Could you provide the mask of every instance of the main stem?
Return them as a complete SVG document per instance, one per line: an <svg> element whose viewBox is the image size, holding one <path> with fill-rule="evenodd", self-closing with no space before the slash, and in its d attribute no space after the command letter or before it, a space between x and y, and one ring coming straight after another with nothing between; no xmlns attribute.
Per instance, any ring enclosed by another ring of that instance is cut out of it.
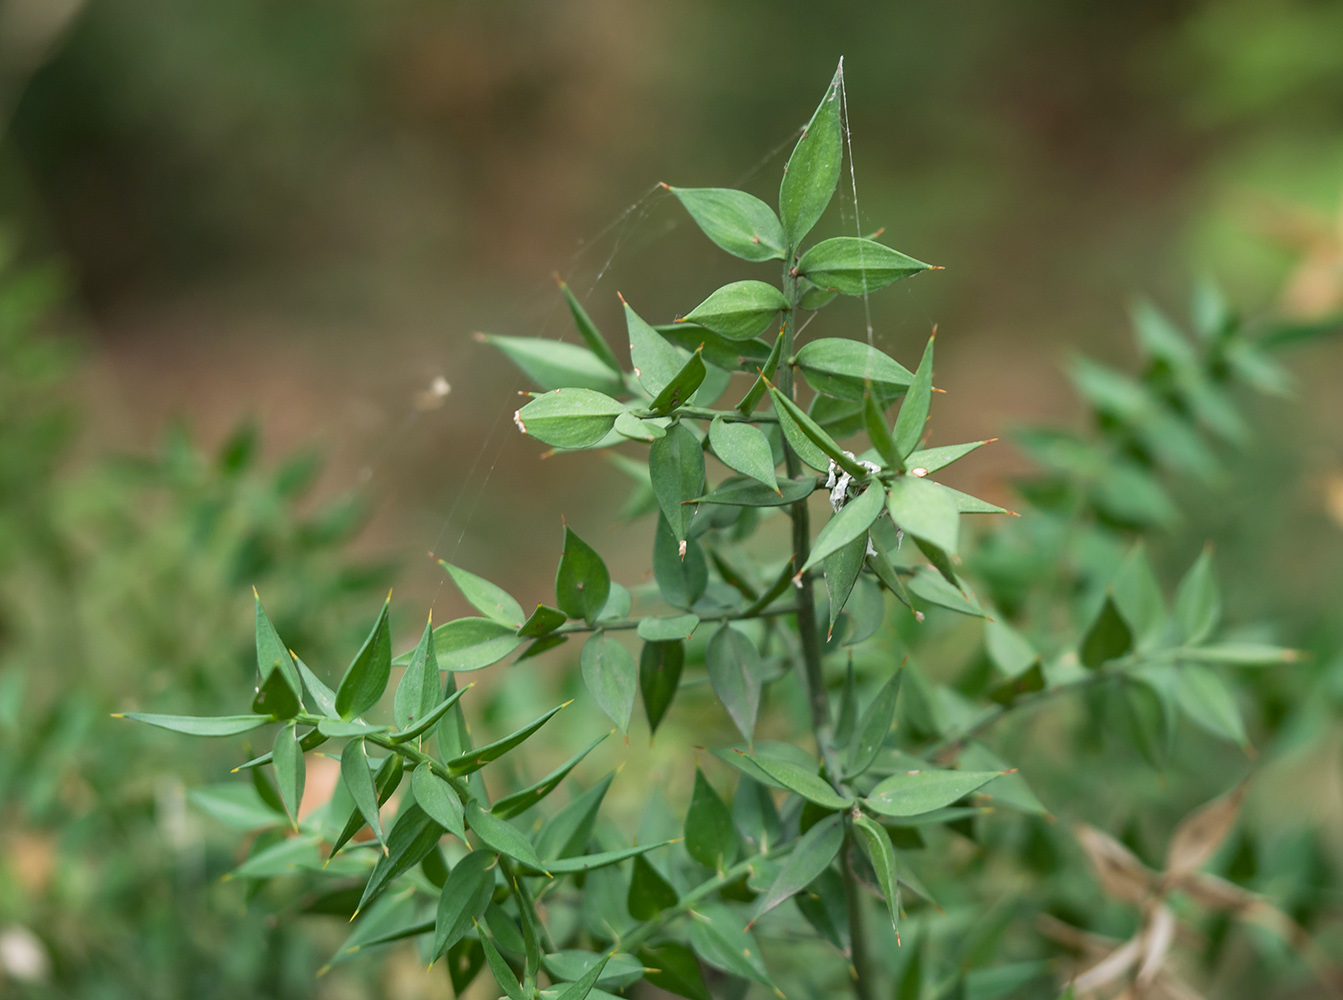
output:
<svg viewBox="0 0 1343 1000"><path fill-rule="evenodd" d="M796 618L806 679L813 733L829 780L837 789L843 776L836 751L828 697L822 666L820 638L815 614L814 575L809 569L800 576ZM872 983L868 973L865 926L858 885L851 862L852 838L846 833L842 854L843 882L849 917L854 995L860 1000L873 1000ZM791 306L783 321L781 359L775 378L780 391L791 397L793 392L793 369L789 361L793 356L800 292L794 252L790 252L786 259L783 279L785 295ZM810 554L810 523L808 502L806 497L789 507L795 566L804 566ZM800 472L800 460L784 438L785 465L789 478L796 478Z"/></svg>

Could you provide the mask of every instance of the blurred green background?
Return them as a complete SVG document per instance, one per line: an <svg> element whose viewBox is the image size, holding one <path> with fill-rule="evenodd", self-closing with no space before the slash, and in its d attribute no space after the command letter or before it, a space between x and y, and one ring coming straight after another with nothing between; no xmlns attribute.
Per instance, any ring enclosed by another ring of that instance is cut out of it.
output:
<svg viewBox="0 0 1343 1000"><path fill-rule="evenodd" d="M733 274L655 184L737 185L770 198L786 151L841 54L845 61L858 209L847 179L825 225L834 233L885 228L888 243L947 268L872 300L876 343L907 363L937 323L940 380L956 401L935 417L939 442L994 436L1018 422L1075 413L1059 364L1073 348L1128 364L1125 310L1138 292L1180 310L1191 278L1212 272L1250 313L1276 306L1307 320L1343 309L1343 2L946 2L942 3L456 2L341 0L0 0L0 209L14 256L2 302L5 330L59 330L58 345L5 332L3 601L0 642L15 681L3 696L13 760L50 766L39 782L6 767L0 925L39 929L59 996L312 995L432 996L419 968L311 978L324 950L253 918L188 855L210 839L180 816L182 780L220 780L226 767L138 733L111 755L50 748L72 711L97 728L111 708L199 709L247 686L248 586L274 594L281 630L338 664L393 577L404 628L433 603L440 618L465 612L425 550L486 574L527 601L541 598L559 552L561 513L606 553L616 576L635 581L648 570L643 531L616 523L624 479L591 456L545 461L510 425L521 378L470 332L568 336L552 270L566 278L610 336L619 329L618 289L649 318L671 319ZM1264 440L1290 434L1295 458L1263 454L1227 495L1263 504L1259 528L1216 508L1201 533L1231 535L1231 566L1270 565L1278 582L1260 615L1290 612L1302 596L1336 591L1343 506L1343 352L1327 344L1298 367L1302 402L1264 409ZM1003 500L1021 461L1006 447L968 463L959 484ZM823 315L828 335L862 335L863 304L848 301ZM18 717L51 719L41 741L19 733ZM453 387L444 399L424 397L438 376ZM327 458L318 468L295 450L312 444Z"/></svg>

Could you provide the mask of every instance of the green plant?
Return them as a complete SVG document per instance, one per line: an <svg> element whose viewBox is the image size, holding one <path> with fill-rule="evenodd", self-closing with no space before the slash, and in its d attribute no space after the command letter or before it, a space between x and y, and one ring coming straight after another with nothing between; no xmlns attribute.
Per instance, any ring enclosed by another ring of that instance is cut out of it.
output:
<svg viewBox="0 0 1343 1000"><path fill-rule="evenodd" d="M486 966L508 997L582 999L651 985L693 999L776 986L784 967L790 994L922 997L1035 995L1056 985L1054 945L1033 930L1032 916L1071 917L1089 932L1111 919L1079 864L1067 862L1039 797L982 737L1043 704L1074 693L1088 713L1078 730L1027 749L1053 757L1054 797L1106 794L1078 773L1100 731L1167 768L1176 720L1188 719L1222 741L1247 742L1232 670L1292 662L1294 653L1270 639L1225 628L1210 554L1198 557L1169 602L1135 535L1173 524L1179 512L1164 483L1175 473L1215 478L1218 448L1243 434L1229 391L1237 381L1278 389L1284 378L1253 335L1208 291L1198 296L1196 344L1146 306L1136 320L1148 366L1139 380L1081 361L1073 373L1100 426L1092 438L1037 430L1020 438L1047 471L1023 486L1033 512L960 558L963 515L1006 511L937 482L936 474L986 443L923 447L933 389L933 338L913 371L864 341L828 337L800 343L801 315L931 269L928 265L861 236L804 242L837 190L843 153L842 72L836 74L787 163L776 210L740 190L668 188L714 244L749 262L782 262L782 282L732 281L674 323L654 327L624 302L631 361L628 372L569 288L562 288L584 346L530 338L488 337L543 390L515 414L518 430L562 452L647 445L647 463L618 460L638 482L630 513L655 515L652 587L621 587L596 551L566 526L552 604L528 612L510 594L461 567L443 567L480 615L425 628L415 648L394 656L389 601L334 689L308 666L255 600L257 690L249 713L214 717L127 713L134 719L188 735L231 736L278 724L270 750L244 762L248 782L205 790L202 804L263 832L234 876L251 881L324 871L328 886L303 906L357 921L337 960L412 937L430 963L442 959L459 994ZM598 819L610 774L556 809L549 798L601 740L565 751L568 758L545 777L518 777L559 706L499 739L475 745L464 712L474 698L456 675L542 654L584 636L578 667L590 698L626 733L640 695L651 732L688 696L698 666L742 741L709 753L739 774L730 805L697 764L684 820L664 823L651 808L640 844ZM1084 977L1085 989L1156 996L1182 981L1166 964L1170 939L1143 932L1115 974ZM328 802L302 813L307 757L337 745L341 782ZM1040 888L983 911L1004 871L1041 875ZM813 538L811 497L827 493L832 515ZM1219 827L1190 852L1199 868L1227 833ZM1025 815L1012 824L988 819L984 797ZM716 408L741 371L750 382L734 407ZM786 740L756 739L763 709ZM708 486L706 456L734 474ZM920 878L908 858L934 842L930 857ZM390 715L375 715L399 666ZM1151 776L1126 765L1117 788ZM946 839L957 835L978 845L973 856ZM632 633L643 643L637 659L620 637Z"/></svg>

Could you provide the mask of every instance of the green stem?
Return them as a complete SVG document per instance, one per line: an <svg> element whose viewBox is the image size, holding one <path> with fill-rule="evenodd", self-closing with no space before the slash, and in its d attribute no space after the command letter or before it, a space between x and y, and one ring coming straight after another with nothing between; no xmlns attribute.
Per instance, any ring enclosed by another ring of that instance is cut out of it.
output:
<svg viewBox="0 0 1343 1000"><path fill-rule="evenodd" d="M729 621L747 620L753 618L766 618L798 613L798 606L795 602L782 606L755 610L739 611L730 611L699 616L700 622ZM638 617L597 622L594 626L581 622L572 622L558 627L548 634L571 634L598 631L612 631L636 629L643 619Z"/></svg>
<svg viewBox="0 0 1343 1000"><path fill-rule="evenodd" d="M691 406L681 406L674 410L674 414L707 420L711 420L717 417L721 417L727 422L777 423L777 416L767 415L763 416L755 415L746 415L737 410L723 410L711 408ZM636 416L658 417L664 415L648 411L639 411Z"/></svg>
<svg viewBox="0 0 1343 1000"><path fill-rule="evenodd" d="M753 866L763 860L776 858L785 854L795 846L795 842L790 842L753 856L732 866L688 892L674 905L663 910L639 926L619 942L619 947L625 951L632 951L650 938L661 928L689 910L697 903L727 885L749 874Z"/></svg>
<svg viewBox="0 0 1343 1000"><path fill-rule="evenodd" d="M835 745L828 695L823 672L820 637L814 610L814 574L807 570L801 574L796 616L813 733L828 778L838 791L841 787L842 771ZM865 925L857 881L853 872L846 843L843 866L843 881L849 916L854 995L859 1000L872 1000L873 995L867 955ZM784 320L781 357L792 358L795 346L796 318L799 314L800 289L795 267L795 253L790 252L785 260L784 293L791 307ZM808 500L804 498L790 506L794 566L804 566L810 554L810 524ZM790 364L781 364L776 375L779 391L792 398L794 371ZM784 438L785 463L788 475L793 479L800 474L800 460Z"/></svg>

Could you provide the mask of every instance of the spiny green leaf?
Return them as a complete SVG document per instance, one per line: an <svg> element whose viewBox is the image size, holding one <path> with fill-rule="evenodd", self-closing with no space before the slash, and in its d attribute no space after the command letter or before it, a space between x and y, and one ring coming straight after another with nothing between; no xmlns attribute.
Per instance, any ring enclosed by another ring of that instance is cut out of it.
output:
<svg viewBox="0 0 1343 1000"><path fill-rule="evenodd" d="M769 379L773 379L782 358L782 350L784 339L784 328L780 332L776 338L767 357L758 368L758 375L751 387L736 408L743 415L749 417L766 392ZM784 321L786 325L790 320L796 324L796 317Z"/></svg>
<svg viewBox="0 0 1343 1000"><path fill-rule="evenodd" d="M796 249L824 212L836 188L841 168L842 152L840 91L843 76L842 61L820 103L803 132L786 165L779 196L779 213L788 248Z"/></svg>
<svg viewBox="0 0 1343 1000"><path fill-rule="evenodd" d="M590 350L609 368L616 373L622 372L622 368L615 354L568 285L557 276L558 285L567 302L577 329Z"/></svg>
<svg viewBox="0 0 1343 1000"><path fill-rule="evenodd" d="M524 727L501 739L469 751L446 762L449 772L455 776L469 774L501 756L522 743L537 731L558 712L570 703L567 702L551 709Z"/></svg>
<svg viewBox="0 0 1343 1000"><path fill-rule="evenodd" d="M491 811L497 817L507 820L526 811L547 797L573 769L579 763L594 749L608 737L608 733L598 737L563 764L544 778L532 785L499 800L492 806Z"/></svg>
<svg viewBox="0 0 1343 1000"><path fill-rule="evenodd" d="M936 332L934 331L926 346L919 365L898 413L893 432L896 447L901 456L910 456L916 449L923 435L929 413L931 401L934 348ZM914 468L913 464L907 462L907 467Z"/></svg>
<svg viewBox="0 0 1343 1000"><path fill-rule="evenodd" d="M828 521L815 540L810 556L802 568L804 572L857 539L865 539L869 529L883 511L886 501L885 490L879 482L873 481L864 492L849 501Z"/></svg>
<svg viewBox="0 0 1343 1000"><path fill-rule="evenodd" d="M608 954L598 959L581 977L568 984L562 991L558 993L554 1000L585 1000L592 992L605 970L612 956Z"/></svg>
<svg viewBox="0 0 1343 1000"><path fill-rule="evenodd" d="M887 425L884 409L869 390L865 390L863 415L864 427L876 451L887 468L904 473L906 466Z"/></svg>
<svg viewBox="0 0 1343 1000"><path fill-rule="evenodd" d="M281 718L291 718L300 710L302 687L300 677L292 656L279 637L264 610L255 589L255 638L257 661L260 678L257 694L253 703L253 711Z"/></svg>
<svg viewBox="0 0 1343 1000"><path fill-rule="evenodd" d="M854 827L859 835L859 842L873 867L880 888L889 908L893 927L897 925L900 908L900 896L897 878L895 852L889 836L884 828L869 817L861 815L854 818Z"/></svg>
<svg viewBox="0 0 1343 1000"><path fill-rule="evenodd" d="M893 522L911 536L935 546L950 555L956 551L959 525L959 513L947 493L931 482L909 474L896 477L888 489L888 508Z"/></svg>
<svg viewBox="0 0 1343 1000"><path fill-rule="evenodd" d="M362 910L387 884L419 863L437 844L444 830L416 804L412 803L401 810L386 838L387 855L379 857L361 898L358 909Z"/></svg>
<svg viewBox="0 0 1343 1000"><path fill-rule="evenodd" d="M398 685L394 696L393 713L396 725L402 729L425 717L441 699L441 684L437 659L433 644L432 618L429 619L420 640Z"/></svg>
<svg viewBox="0 0 1343 1000"><path fill-rule="evenodd" d="M948 445L916 450L907 456L907 468L923 468L928 473L936 472L983 446L991 442L986 440L954 445Z"/></svg>
<svg viewBox="0 0 1343 1000"><path fill-rule="evenodd" d="M732 340L749 340L770 327L776 314L790 308L788 301L776 287L761 281L748 280L733 282L720 288L684 317L686 321L696 323Z"/></svg>
<svg viewBox="0 0 1343 1000"><path fill-rule="evenodd" d="M566 526L564 545L556 579L556 594L558 607L572 618L582 619L593 625L605 606L610 590L610 576L604 562L595 550Z"/></svg>
<svg viewBox="0 0 1343 1000"><path fill-rule="evenodd" d="M757 262L784 258L786 242L782 226L774 212L767 204L746 192L720 188L683 188L669 187L670 191L676 196L702 230L715 244L738 257Z"/></svg>
<svg viewBox="0 0 1343 1000"><path fill-rule="evenodd" d="M668 941L656 945L639 949L638 956L646 968L644 979L655 987L692 1000L712 1000L703 979L699 964L692 951L686 945L673 941Z"/></svg>
<svg viewBox="0 0 1343 1000"><path fill-rule="evenodd" d="M844 810L852 806L852 800L837 793L826 780L818 775L815 770L808 770L789 761L748 754L743 754L755 764L759 769L789 790L825 809Z"/></svg>
<svg viewBox="0 0 1343 1000"><path fill-rule="evenodd" d="M817 489L816 477L806 476L796 479L784 479L777 482L777 491L759 482L736 477L726 480L710 493L695 498L696 503L722 504L755 507L786 506L805 498Z"/></svg>
<svg viewBox="0 0 1343 1000"><path fill-rule="evenodd" d="M482 333L475 336L478 341L492 345L500 350L541 389L547 391L573 387L593 390L609 395L619 395L624 389L620 375L589 349L553 339L491 335Z"/></svg>
<svg viewBox="0 0 1343 1000"><path fill-rule="evenodd" d="M431 953L435 960L465 935L475 920L481 917L489 903L495 884L495 856L487 850L475 850L460 859L450 872L441 892L436 913L434 942Z"/></svg>
<svg viewBox="0 0 1343 1000"><path fill-rule="evenodd" d="M648 407L656 414L665 415L690 402L696 391L706 379L707 369L702 356L702 350L697 348L681 368L654 398Z"/></svg>
<svg viewBox="0 0 1343 1000"><path fill-rule="evenodd" d="M624 308L628 332L631 360L635 375L649 395L656 398L684 367L691 353L670 343L660 333L647 323L625 301Z"/></svg>
<svg viewBox="0 0 1343 1000"><path fill-rule="evenodd" d="M840 448L830 435L783 393L771 385L769 389L784 435L802 460L819 471L826 471L831 460L850 475L860 477L868 475L868 471Z"/></svg>
<svg viewBox="0 0 1343 1000"><path fill-rule="evenodd" d="M675 889L647 860L643 855L634 858L628 897L628 908L631 916L640 921L650 920L660 912L678 903L678 895Z"/></svg>
<svg viewBox="0 0 1343 1000"><path fill-rule="evenodd" d="M844 838L842 818L839 814L832 814L815 823L800 839L785 860L782 868L768 890L757 901L751 920L752 925L762 916L806 887L828 868L838 854Z"/></svg>
<svg viewBox="0 0 1343 1000"><path fill-rule="evenodd" d="M465 842L466 834L463 822L463 807L457 794L446 781L434 773L429 763L425 761L420 763L411 774L411 789L420 808L439 825Z"/></svg>
<svg viewBox="0 0 1343 1000"><path fill-rule="evenodd" d="M406 728L390 734L389 739L398 743L413 739L423 734L453 708L461 697L473 686L474 682L454 691L423 715L424 716Z"/></svg>
<svg viewBox="0 0 1343 1000"><path fill-rule="evenodd" d="M117 713L114 717L129 719L172 731L189 735L220 737L241 734L275 721L267 715L247 715L216 717L198 717L145 713Z"/></svg>
<svg viewBox="0 0 1343 1000"><path fill-rule="evenodd" d="M854 237L838 237L825 240L815 245L802 256L797 265L798 273L822 288L835 289L845 295L863 295L886 286L898 280L928 270L931 266L875 241Z"/></svg>
<svg viewBox="0 0 1343 1000"><path fill-rule="evenodd" d="M1221 611L1221 599L1213 568L1211 548L1205 548L1181 582L1176 592L1175 615L1187 644L1198 645L1212 634L1220 621Z"/></svg>
<svg viewBox="0 0 1343 1000"><path fill-rule="evenodd" d="M439 563L452 579L467 600L486 617L516 628L524 621L525 615L519 603L500 587L478 576L453 565L439 558Z"/></svg>
<svg viewBox="0 0 1343 1000"><path fill-rule="evenodd" d="M547 871L529 840L519 829L508 822L483 810L473 798L464 803L464 817L467 825L480 839L489 848L541 872Z"/></svg>
<svg viewBox="0 0 1343 1000"><path fill-rule="evenodd" d="M390 595L382 609L369 635L351 663L340 683L336 695L336 708L342 719L349 720L366 712L381 699L390 677L391 661L391 644L389 621Z"/></svg>
<svg viewBox="0 0 1343 1000"><path fill-rule="evenodd" d="M700 442L685 425L678 423L668 428L666 436L652 444L649 450L649 466L650 480L664 517L678 543L686 540L695 510L693 503L687 503L703 493L705 482L704 456Z"/></svg>
<svg viewBox="0 0 1343 1000"><path fill-rule="evenodd" d="M544 868L535 868L537 872L557 877L564 875L583 873L617 865L638 856L667 847L677 842L674 839L660 842L593 854L573 856L556 860L544 861Z"/></svg>
<svg viewBox="0 0 1343 1000"><path fill-rule="evenodd" d="M293 826L297 830L299 809L305 783L305 757L299 746L296 728L292 723L284 726L277 732L272 753L278 786Z"/></svg>
<svg viewBox="0 0 1343 1000"><path fill-rule="evenodd" d="M774 986L762 961L760 947L735 911L720 903L698 904L691 912L690 943L697 955L707 963L730 974L755 981L773 989Z"/></svg>
<svg viewBox="0 0 1343 1000"><path fill-rule="evenodd" d="M568 617L565 613L556 608L543 604L538 603L536 610L532 613L517 631L518 636L533 638L539 638L552 632L567 621Z"/></svg>
<svg viewBox="0 0 1343 1000"><path fill-rule="evenodd" d="M514 627L486 618L469 617L448 622L435 628L433 634L433 645L439 671L466 672L482 669L504 658L522 643ZM399 665L408 662L409 657L404 655L394 661Z"/></svg>
<svg viewBox="0 0 1343 1000"><path fill-rule="evenodd" d="M914 378L914 374L883 352L860 341L842 338L821 338L807 343L797 352L795 363L810 385L818 391L839 399L861 401L870 385L872 395L886 403L905 392Z"/></svg>
<svg viewBox="0 0 1343 1000"><path fill-rule="evenodd" d="M369 826L381 846L386 850L383 832L379 819L379 803L372 770L367 758L364 741L359 738L346 743L341 755L341 772L342 780L355 805L357 812Z"/></svg>
<svg viewBox="0 0 1343 1000"><path fill-rule="evenodd" d="M590 448L603 440L612 429L617 415L625 411L625 405L604 394L585 388L557 389L534 398L515 413L514 421L522 432L554 447L570 449Z"/></svg>
<svg viewBox="0 0 1343 1000"><path fill-rule="evenodd" d="M877 784L863 801L866 806L879 814L895 817L911 817L945 807L1000 776L1001 771L954 771L928 769L892 775Z"/></svg>
<svg viewBox="0 0 1343 1000"><path fill-rule="evenodd" d="M876 759L892 727L899 693L904 674L903 669L897 669L883 686L864 713L861 723L855 731L855 737L849 748L847 772L847 778L856 777L866 772Z"/></svg>

